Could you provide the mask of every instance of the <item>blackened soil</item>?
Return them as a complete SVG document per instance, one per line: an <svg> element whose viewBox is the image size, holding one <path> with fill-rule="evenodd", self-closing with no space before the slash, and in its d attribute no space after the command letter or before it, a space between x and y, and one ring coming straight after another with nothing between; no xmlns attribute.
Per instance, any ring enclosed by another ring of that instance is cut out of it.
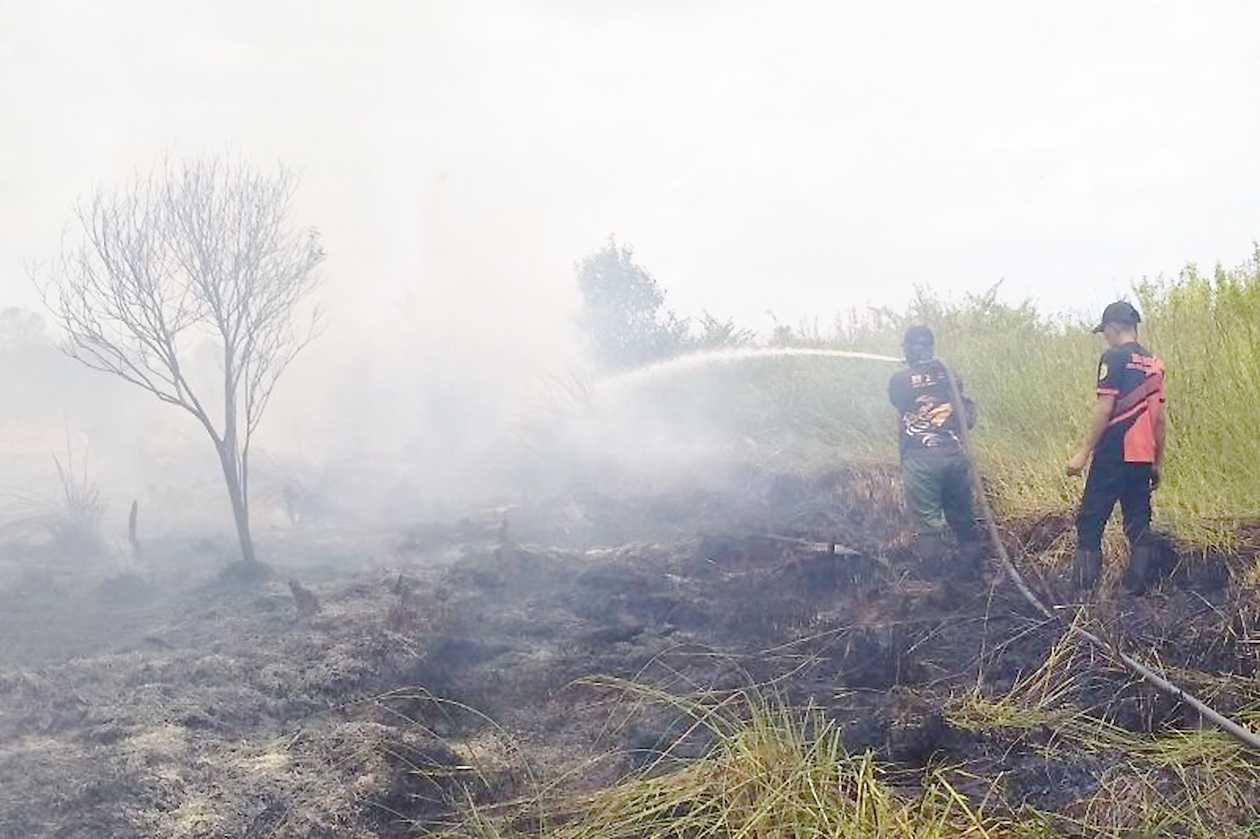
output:
<svg viewBox="0 0 1260 839"><path fill-rule="evenodd" d="M388 535L293 535L263 552L277 573L248 585L225 583L214 565L172 546L139 576L54 574L40 592L7 592L0 625L0 836L400 836L453 819L459 802L510 800L560 777L577 789L609 784L672 744L687 728L677 713L637 701L610 680L621 679L681 694L769 685L790 702L822 708L843 727L846 745L910 771L934 763L965 764L986 777L1002 777L1006 803L1063 813L1094 792L1108 766L1107 756L1048 757L1033 738L963 731L949 722L949 703L970 691L999 696L1040 666L1061 633L1042 624L995 573L967 581L951 573L955 559L924 569L909 554L895 483L886 475L846 472L813 479L748 474L728 491L619 499L599 493ZM1253 673L1248 614L1224 570L1201 561L1139 601L1106 590L1092 608L1096 620L1179 667L1219 673ZM1080 682L1078 701L1137 731L1182 723L1181 709L1104 670ZM286 580L295 578L318 597L319 611L300 617ZM1024 535L1031 544L1049 544L1055 522L1042 522ZM566 521L559 548L546 538L549 516ZM674 754L703 752L703 738L681 744ZM1049 596L1059 592L1053 570L1039 578Z"/></svg>

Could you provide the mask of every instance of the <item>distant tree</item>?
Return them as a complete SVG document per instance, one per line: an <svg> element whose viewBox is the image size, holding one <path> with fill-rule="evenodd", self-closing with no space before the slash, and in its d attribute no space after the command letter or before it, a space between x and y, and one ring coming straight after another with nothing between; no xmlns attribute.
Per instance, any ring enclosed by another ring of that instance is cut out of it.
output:
<svg viewBox="0 0 1260 839"><path fill-rule="evenodd" d="M757 337L753 331L738 327L733 319L720 320L705 310L699 324L699 331L688 339L689 346L699 350L745 347L751 345Z"/></svg>
<svg viewBox="0 0 1260 839"><path fill-rule="evenodd" d="M280 376L315 334L315 311L307 328L295 328L296 311L317 285L315 270L325 257L316 230L291 230L287 217L296 182L287 171L261 172L241 163L213 159L157 168L118 192L99 191L79 205L76 216L78 238L69 240L50 276L40 282L48 308L67 336L64 351L90 368L112 374L191 414L211 438L222 469L245 564L256 564L249 514L249 460L251 443ZM193 343L210 338L219 350L221 381L215 387L195 389L185 354ZM222 399L222 414L213 411L211 400Z"/></svg>
<svg viewBox="0 0 1260 839"><path fill-rule="evenodd" d="M20 399L11 398L5 402L4 413L6 419L30 427L52 427L72 416L76 418L76 425L85 425L79 421L84 415L103 421L102 396L109 392L108 382L98 381L89 372L70 361L59 351L56 338L41 314L21 307L6 307L0 313L0 392L21 395Z"/></svg>
<svg viewBox="0 0 1260 839"><path fill-rule="evenodd" d="M773 347L789 347L793 345L796 339L795 332L790 325L781 322L772 310L766 310L765 314L770 318L773 324L773 328L769 340L769 345Z"/></svg>
<svg viewBox="0 0 1260 839"><path fill-rule="evenodd" d="M48 338L44 320L39 314L19 307L9 306L0 311L0 351L9 352L33 347L44 346Z"/></svg>
<svg viewBox="0 0 1260 839"><path fill-rule="evenodd" d="M634 262L632 248L627 245L619 246L611 236L603 247L580 262L577 267L577 277L582 303L579 324L586 337L595 360L602 366L615 369L633 367L675 355L687 346L689 324L664 307L666 294L649 272Z"/></svg>
<svg viewBox="0 0 1260 839"><path fill-rule="evenodd" d="M777 324L774 328L769 342L772 347L793 347L797 342L797 337L792 327L786 324Z"/></svg>

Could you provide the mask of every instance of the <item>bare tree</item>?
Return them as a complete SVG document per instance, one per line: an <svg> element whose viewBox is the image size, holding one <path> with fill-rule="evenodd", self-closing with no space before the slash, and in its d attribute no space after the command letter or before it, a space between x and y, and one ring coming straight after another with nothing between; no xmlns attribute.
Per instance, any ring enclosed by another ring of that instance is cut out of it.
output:
<svg viewBox="0 0 1260 839"><path fill-rule="evenodd" d="M315 270L325 256L316 230L291 230L286 220L296 183L289 171L262 172L242 163L219 158L180 164L165 163L120 191L99 191L78 205L76 217L79 236L63 245L60 261L42 286L45 303L67 335L64 351L92 369L111 373L192 414L211 438L222 468L245 563L256 562L250 529L249 462L251 444L280 375L314 336L318 312L313 310L307 328L295 329L296 310L318 283ZM189 343L209 337L222 351L222 385L195 390L181 355ZM222 397L222 414L216 416L212 405Z"/></svg>

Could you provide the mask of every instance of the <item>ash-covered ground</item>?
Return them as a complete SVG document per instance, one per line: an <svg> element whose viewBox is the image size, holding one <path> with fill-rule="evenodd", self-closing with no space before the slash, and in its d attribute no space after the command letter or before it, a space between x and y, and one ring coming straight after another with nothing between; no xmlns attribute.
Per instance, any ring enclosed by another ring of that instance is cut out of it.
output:
<svg viewBox="0 0 1260 839"><path fill-rule="evenodd" d="M1109 764L1105 754L1050 756L1022 741L956 729L942 710L969 690L998 696L1039 665L1061 633L1039 622L994 570L978 585L913 562L895 482L889 474L851 471L809 479L744 472L717 489L625 493L595 490L382 534L306 526L261 540L260 552L276 572L268 581L242 585L219 575L231 556L230 543L165 541L145 545L143 568L133 577L110 576L62 557L33 564L10 545L0 591L0 835L19 837L408 836L455 819L461 802L495 803L534 795L543 786L585 790L608 784L645 763L684 732L677 713L627 696L608 680L622 679L683 695L756 686L794 704L812 703L845 725L846 744L911 770L935 761L965 764L980 778L1002 775L1006 804L1061 812L1089 796ZM1165 662L1217 672L1250 673L1247 639L1221 630L1236 618L1225 573L1208 562L1140 601L1116 597L1105 620L1158 649ZM1116 723L1139 731L1185 722L1176 706L1101 670L1083 689ZM1063 522L1044 522L1008 532L1012 548L1038 548L1063 531ZM1043 590L1064 596L1052 579Z"/></svg>

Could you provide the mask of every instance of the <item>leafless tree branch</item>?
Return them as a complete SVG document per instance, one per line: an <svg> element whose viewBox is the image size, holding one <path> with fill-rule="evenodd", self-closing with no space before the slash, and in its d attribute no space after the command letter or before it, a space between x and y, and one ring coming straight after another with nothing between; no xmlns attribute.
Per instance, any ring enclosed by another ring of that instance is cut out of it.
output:
<svg viewBox="0 0 1260 839"><path fill-rule="evenodd" d="M121 191L99 191L76 208L77 238L63 245L61 256L41 288L45 303L66 334L65 351L89 367L117 376L192 414L211 437L223 468L246 560L254 556L248 530L248 468L250 445L275 388L284 371L316 335L317 314L307 330L295 330L292 319L319 282L315 271L325 256L316 230L291 230L287 222L297 181L288 171L262 172L237 161L218 158L178 164L165 162ZM187 377L182 358L190 340L211 336L222 350L223 412L217 419Z"/></svg>

